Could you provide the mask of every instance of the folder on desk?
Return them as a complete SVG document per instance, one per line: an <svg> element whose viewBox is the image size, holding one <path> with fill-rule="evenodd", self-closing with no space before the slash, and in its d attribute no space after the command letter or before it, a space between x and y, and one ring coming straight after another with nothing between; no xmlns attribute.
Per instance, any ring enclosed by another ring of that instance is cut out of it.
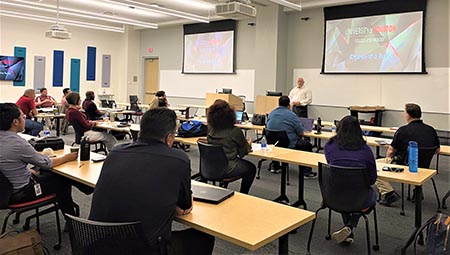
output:
<svg viewBox="0 0 450 255"><path fill-rule="evenodd" d="M197 185L193 184L191 188L193 193L193 197L195 201L203 202L208 203L214 204L218 204L234 195L234 191L226 189L217 188L209 186Z"/></svg>

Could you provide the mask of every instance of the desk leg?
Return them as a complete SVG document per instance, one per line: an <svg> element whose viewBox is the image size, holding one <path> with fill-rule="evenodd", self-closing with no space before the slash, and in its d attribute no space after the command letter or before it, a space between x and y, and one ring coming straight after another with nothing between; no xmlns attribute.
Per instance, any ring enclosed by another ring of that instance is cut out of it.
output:
<svg viewBox="0 0 450 255"><path fill-rule="evenodd" d="M279 238L279 255L287 255L288 253L288 252L289 234L285 234Z"/></svg>
<svg viewBox="0 0 450 255"><path fill-rule="evenodd" d="M321 150L323 149L321 145L321 139L319 138L317 138L317 144L316 142L317 146L316 148L317 150L316 151L317 153Z"/></svg>
<svg viewBox="0 0 450 255"><path fill-rule="evenodd" d="M407 248L412 244L415 238L415 236L419 228L421 227L422 223L422 202L421 198L422 190L422 186L416 186L416 190L415 209L415 229L405 245L402 249L402 255L405 255L406 253Z"/></svg>
<svg viewBox="0 0 450 255"><path fill-rule="evenodd" d="M273 200L276 202L278 202L289 203L289 200L286 194L286 175L288 167L288 164L286 163L282 163L281 181L280 188L280 196Z"/></svg>
<svg viewBox="0 0 450 255"><path fill-rule="evenodd" d="M305 203L304 196L304 168L302 167L301 166L299 170L298 191L298 200L294 203L292 205L293 207L297 207L302 206L306 211L307 207L306 202Z"/></svg>
<svg viewBox="0 0 450 255"><path fill-rule="evenodd" d="M381 158L380 151L380 146L376 146L376 157L377 159Z"/></svg>
<svg viewBox="0 0 450 255"><path fill-rule="evenodd" d="M60 135L61 118L55 118L56 124L56 136L59 137Z"/></svg>

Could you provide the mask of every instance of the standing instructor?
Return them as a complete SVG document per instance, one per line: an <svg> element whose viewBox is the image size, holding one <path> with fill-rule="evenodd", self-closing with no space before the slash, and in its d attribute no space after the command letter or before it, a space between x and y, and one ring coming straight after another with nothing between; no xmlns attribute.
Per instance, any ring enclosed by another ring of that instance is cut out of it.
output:
<svg viewBox="0 0 450 255"><path fill-rule="evenodd" d="M305 81L302 77L299 77L297 81L297 86L292 89L289 94L289 99L290 99L293 112L299 117L303 117L307 118L308 116L307 111L307 107L312 101L312 92L310 88L304 85Z"/></svg>

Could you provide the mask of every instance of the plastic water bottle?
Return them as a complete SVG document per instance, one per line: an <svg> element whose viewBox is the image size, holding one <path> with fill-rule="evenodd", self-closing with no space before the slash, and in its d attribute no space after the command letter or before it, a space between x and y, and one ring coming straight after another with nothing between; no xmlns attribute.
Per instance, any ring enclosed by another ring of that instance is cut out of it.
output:
<svg viewBox="0 0 450 255"><path fill-rule="evenodd" d="M46 138L50 136L50 130L48 126L44 126L44 137L46 137Z"/></svg>
<svg viewBox="0 0 450 255"><path fill-rule="evenodd" d="M408 161L409 171L415 173L419 172L418 171L418 146L417 142L413 141L409 141L408 152Z"/></svg>
<svg viewBox="0 0 450 255"><path fill-rule="evenodd" d="M261 140L261 149L263 152L264 153L268 152L267 151L267 141L265 136L263 136Z"/></svg>
<svg viewBox="0 0 450 255"><path fill-rule="evenodd" d="M336 135L336 126L334 125L332 125L331 129L332 135Z"/></svg>

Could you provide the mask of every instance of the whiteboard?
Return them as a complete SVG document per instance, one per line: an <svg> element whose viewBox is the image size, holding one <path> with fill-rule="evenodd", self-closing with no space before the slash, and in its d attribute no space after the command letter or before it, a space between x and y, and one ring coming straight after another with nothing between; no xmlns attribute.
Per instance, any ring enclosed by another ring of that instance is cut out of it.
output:
<svg viewBox="0 0 450 255"><path fill-rule="evenodd" d="M236 70L236 74L182 74L180 70L160 70L160 89L165 91L168 96L192 98L205 98L206 93L214 93L218 91L222 92L222 88L231 88L234 95L246 95L246 101L254 101L255 70Z"/></svg>
<svg viewBox="0 0 450 255"><path fill-rule="evenodd" d="M449 86L449 78L450 68L427 68L428 75L340 75L320 74L320 69L294 69L293 76L293 81L296 82L298 76L304 77L306 85L311 88L313 95L313 100L312 104L320 105L341 106L347 107L351 105L383 105L388 109L403 110L405 104L411 102L419 104L424 112L429 112L450 113Z"/></svg>

